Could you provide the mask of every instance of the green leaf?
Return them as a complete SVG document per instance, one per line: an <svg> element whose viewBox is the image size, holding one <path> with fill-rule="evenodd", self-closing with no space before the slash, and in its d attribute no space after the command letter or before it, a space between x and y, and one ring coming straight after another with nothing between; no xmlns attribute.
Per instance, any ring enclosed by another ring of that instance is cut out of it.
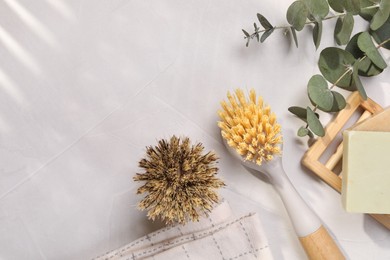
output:
<svg viewBox="0 0 390 260"><path fill-rule="evenodd" d="M352 54L346 51L339 48L333 47L328 47L323 50L320 54L319 63L318 61L319 68L322 74L326 80L334 84L337 82L337 86L350 90L354 88L353 86L352 73L345 73L348 67L352 67L352 64L356 61Z"/></svg>
<svg viewBox="0 0 390 260"><path fill-rule="evenodd" d="M309 131L307 128L302 126L302 127L299 128L297 134L299 137L303 137L307 135L308 135Z"/></svg>
<svg viewBox="0 0 390 260"><path fill-rule="evenodd" d="M317 75L312 76L309 81L307 87L308 95L310 99L314 104L318 106L318 108L324 111L328 111L332 108L333 104L333 100L334 98L332 92L329 90L327 82L323 77L323 76L317 74Z"/></svg>
<svg viewBox="0 0 390 260"><path fill-rule="evenodd" d="M309 130L308 133L309 138L314 138L314 136L313 132Z"/></svg>
<svg viewBox="0 0 390 260"><path fill-rule="evenodd" d="M380 44L386 40L390 38L390 16L387 20L381 27L374 31L371 31L371 34L377 43ZM390 42L387 42L387 43L382 46L390 51Z"/></svg>
<svg viewBox="0 0 390 260"><path fill-rule="evenodd" d="M288 111L295 115L302 120L306 122L307 121L306 119L306 115L307 113L305 108L296 106L293 106L288 108Z"/></svg>
<svg viewBox="0 0 390 260"><path fill-rule="evenodd" d="M344 0L345 2L345 6L344 4L345 9L347 12L352 14L355 15L359 14L359 13L361 9L360 1L358 0Z"/></svg>
<svg viewBox="0 0 390 260"><path fill-rule="evenodd" d="M381 69L383 69L387 67L387 65L385 61L374 44L368 32L363 32L363 33L359 35L357 43L359 48L366 54L375 65Z"/></svg>
<svg viewBox="0 0 390 260"><path fill-rule="evenodd" d="M339 17L336 24L334 33L334 37L338 45L343 45L347 44L350 38L354 25L354 19L352 14L351 13L347 13L343 18Z"/></svg>
<svg viewBox="0 0 390 260"><path fill-rule="evenodd" d="M274 29L275 28L271 28L271 29L265 31L262 35L260 39L260 42L263 42L273 33Z"/></svg>
<svg viewBox="0 0 390 260"><path fill-rule="evenodd" d="M250 34L246 31L243 29L242 30L243 32L246 37L250 37Z"/></svg>
<svg viewBox="0 0 390 260"><path fill-rule="evenodd" d="M359 35L363 32L358 32L360 33L355 34L350 40L345 48L345 50L352 54L355 58L356 59L358 59L364 56L364 52L361 51L358 46L357 42Z"/></svg>
<svg viewBox="0 0 390 260"><path fill-rule="evenodd" d="M360 10L360 1L358 0L330 0L328 1L331 8L337 12L342 13L345 11L353 14L354 15L358 14Z"/></svg>
<svg viewBox="0 0 390 260"><path fill-rule="evenodd" d="M257 40L258 43L260 39L259 34L259 29L256 23L254 23L255 35L255 36Z"/></svg>
<svg viewBox="0 0 390 260"><path fill-rule="evenodd" d="M296 46L298 49L298 41L295 29L292 27L290 27L292 36L293 36L293 39Z"/></svg>
<svg viewBox="0 0 390 260"><path fill-rule="evenodd" d="M289 107L288 110L290 112L305 122L307 122L306 116L307 116L306 108L295 106L291 106L293 107ZM319 118L319 114L317 113L314 114Z"/></svg>
<svg viewBox="0 0 390 260"><path fill-rule="evenodd" d="M369 0L360 0L360 6L361 8L359 14L362 18L369 22L370 22L377 11L378 11L379 7L372 8L372 6L375 6L376 4Z"/></svg>
<svg viewBox="0 0 390 260"><path fill-rule="evenodd" d="M318 136L323 136L325 135L325 131L321 123L313 111L310 107L307 107L306 112L307 110L307 122L309 127L313 132L315 134Z"/></svg>
<svg viewBox="0 0 390 260"><path fill-rule="evenodd" d="M367 100L367 95L364 88L358 75L358 70L359 62L356 62L353 67L353 78L357 89L361 96L364 100Z"/></svg>
<svg viewBox="0 0 390 260"><path fill-rule="evenodd" d="M365 57L365 58L359 61L359 67L358 74L361 76L369 77L374 76L379 74L384 70L379 68L367 57ZM345 49L345 50L349 52L357 59L361 58L366 55L359 48L357 43L358 39L358 38L361 33L356 33L351 39L347 45Z"/></svg>
<svg viewBox="0 0 390 260"><path fill-rule="evenodd" d="M382 69L378 67L368 58L367 58L360 62L359 69L358 73L360 76L369 77L375 76L383 72L383 69Z"/></svg>
<svg viewBox="0 0 390 260"><path fill-rule="evenodd" d="M316 21L321 19L321 18L313 16L313 15L309 13L308 18L311 22L316 22Z"/></svg>
<svg viewBox="0 0 390 260"><path fill-rule="evenodd" d="M264 29L268 30L274 27L271 24L262 14L258 13L257 12L257 17L259 21L264 28Z"/></svg>
<svg viewBox="0 0 390 260"><path fill-rule="evenodd" d="M326 17L328 15L329 11L329 6L327 1L325 0L303 0L306 5L308 9L310 14L317 18L317 17L322 19Z"/></svg>
<svg viewBox="0 0 390 260"><path fill-rule="evenodd" d="M379 9L375 14L372 19L370 25L370 29L372 30L376 30L382 26L386 21L389 17L390 13L390 0L382 0L380 3Z"/></svg>
<svg viewBox="0 0 390 260"><path fill-rule="evenodd" d="M317 50L319 46L321 41L322 31L322 22L323 21L319 20L315 22L315 25L313 31L313 40L316 48Z"/></svg>
<svg viewBox="0 0 390 260"><path fill-rule="evenodd" d="M331 91L334 99L333 100L333 105L331 110L327 112L338 112L345 108L346 106L346 101L344 97L339 93L335 91Z"/></svg>
<svg viewBox="0 0 390 260"><path fill-rule="evenodd" d="M294 1L289 7L286 14L287 20L293 27L295 30L300 31L304 28L306 20L308 14L308 10L304 2L300 1Z"/></svg>
<svg viewBox="0 0 390 260"><path fill-rule="evenodd" d="M380 68L375 65L369 58L365 58L365 59L359 62L359 68L358 73L360 76L369 77L375 76L383 72L383 69Z"/></svg>
<svg viewBox="0 0 390 260"><path fill-rule="evenodd" d="M333 10L337 12L342 13L344 12L344 6L345 4L343 0L328 0L328 2L330 6Z"/></svg>

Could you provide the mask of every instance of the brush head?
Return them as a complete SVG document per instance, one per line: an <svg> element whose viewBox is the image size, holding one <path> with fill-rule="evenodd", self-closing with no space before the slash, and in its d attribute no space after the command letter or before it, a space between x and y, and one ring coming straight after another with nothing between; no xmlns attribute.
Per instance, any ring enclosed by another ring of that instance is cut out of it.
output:
<svg viewBox="0 0 390 260"><path fill-rule="evenodd" d="M214 152L203 153L204 148L202 144L191 145L189 138L180 139L174 136L169 140L161 139L156 147L148 146L146 152L146 157L139 162L139 166L144 169L144 173L138 173L134 178L135 181L145 181L144 185L138 188L137 194L148 193L146 197L140 201L138 205L141 210L148 210L148 217L153 220L159 218L167 224L179 223L184 224L188 221L198 221L201 215L206 215L213 208L213 204L220 200L215 190L226 184L215 176L218 171L216 164L218 159Z"/></svg>
<svg viewBox="0 0 390 260"><path fill-rule="evenodd" d="M218 126L220 127L222 136L230 147L234 148L237 153L245 160L254 162L258 165L262 165L266 161L271 161L275 155L280 155L282 142L281 127L276 121L276 115L272 113L270 107L265 105L261 96L257 98L255 92L252 88L247 99L241 89L237 89L233 95L229 91L227 94L228 102L224 101L221 102L222 109L218 111L221 121L218 122Z"/></svg>

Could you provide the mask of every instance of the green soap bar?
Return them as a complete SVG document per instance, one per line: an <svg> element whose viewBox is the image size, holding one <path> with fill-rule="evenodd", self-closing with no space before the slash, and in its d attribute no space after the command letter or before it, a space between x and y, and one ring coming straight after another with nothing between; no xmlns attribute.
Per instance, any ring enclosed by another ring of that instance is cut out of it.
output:
<svg viewBox="0 0 390 260"><path fill-rule="evenodd" d="M390 132L357 131L347 130L343 134L344 144L342 174L342 202L344 207L347 212L384 214L390 214Z"/></svg>

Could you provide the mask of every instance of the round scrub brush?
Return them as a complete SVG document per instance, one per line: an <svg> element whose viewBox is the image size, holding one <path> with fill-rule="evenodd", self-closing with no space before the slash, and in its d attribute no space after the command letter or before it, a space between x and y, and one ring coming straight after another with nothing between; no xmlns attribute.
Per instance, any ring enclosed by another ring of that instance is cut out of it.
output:
<svg viewBox="0 0 390 260"><path fill-rule="evenodd" d="M275 114L271 113L269 106L264 106L262 98L256 98L256 94L254 90L250 90L249 99L246 98L242 90L235 90L235 95L228 94L228 102L221 102L222 110L218 111L221 120L218 124L221 129L221 133L224 139L224 143L231 154L239 160L245 166L267 175L270 181L278 192L284 204L299 239L307 254L310 259L345 259L342 253L326 230L317 216L305 203L292 185L285 173L282 164L281 150L282 138L280 125L276 122L276 118Z"/></svg>
<svg viewBox="0 0 390 260"><path fill-rule="evenodd" d="M144 181L145 183L137 189L137 194L148 193L140 202L138 206L142 210L148 210L148 217L153 220L158 217L167 224L179 223L184 225L188 220L197 221L202 214L206 215L219 200L218 196L215 190L225 185L221 180L216 177L218 169L215 165L218 159L216 155L212 152L203 154L204 146L200 143L191 146L189 138L185 138L181 140L174 135L170 140L160 140L156 147L148 146L146 152L146 157L139 162L139 166L146 172L136 174L134 181Z"/></svg>

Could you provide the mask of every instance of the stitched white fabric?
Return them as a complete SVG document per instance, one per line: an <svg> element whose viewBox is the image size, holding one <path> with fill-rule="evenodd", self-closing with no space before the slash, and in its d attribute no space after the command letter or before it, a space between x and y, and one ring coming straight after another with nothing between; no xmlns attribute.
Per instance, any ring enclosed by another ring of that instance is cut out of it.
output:
<svg viewBox="0 0 390 260"><path fill-rule="evenodd" d="M233 217L229 206L227 202L223 202L215 208L209 216L204 218L196 223L189 223L185 226L177 225L161 229L137 240L123 247L96 258L96 260L128 260L153 259L157 260L170 259L236 259L240 260L245 259L259 259L270 260L272 257L265 234L261 225L259 217L256 213L252 213L239 217Z"/></svg>

